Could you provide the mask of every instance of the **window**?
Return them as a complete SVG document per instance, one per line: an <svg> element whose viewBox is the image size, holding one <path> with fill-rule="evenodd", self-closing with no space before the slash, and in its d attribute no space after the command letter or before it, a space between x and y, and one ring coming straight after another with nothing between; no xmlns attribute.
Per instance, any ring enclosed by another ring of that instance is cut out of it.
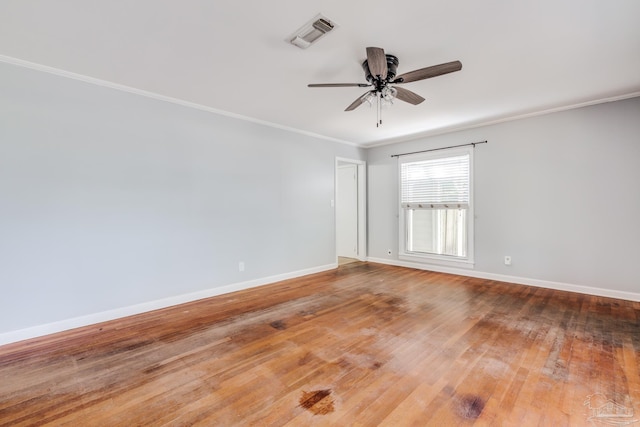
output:
<svg viewBox="0 0 640 427"><path fill-rule="evenodd" d="M473 263L472 164L472 148L465 149L447 150L413 155L400 158L400 255L402 259L432 261L454 265Z"/></svg>

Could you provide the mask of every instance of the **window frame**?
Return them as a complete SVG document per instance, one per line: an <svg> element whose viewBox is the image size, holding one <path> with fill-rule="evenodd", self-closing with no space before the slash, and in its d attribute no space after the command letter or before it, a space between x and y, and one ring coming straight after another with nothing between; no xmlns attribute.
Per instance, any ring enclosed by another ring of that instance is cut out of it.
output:
<svg viewBox="0 0 640 427"><path fill-rule="evenodd" d="M472 146L467 147L455 148L407 155L398 158L397 176L398 178L398 192L397 209L399 209L399 251L398 256L400 260L429 264L435 264L445 266L463 268L474 268L474 204L474 150ZM459 156L469 154L469 206L466 213L467 239L467 253L466 257L460 257L449 255L427 254L408 252L406 250L407 232L406 225L406 209L402 207L402 164L426 160Z"/></svg>

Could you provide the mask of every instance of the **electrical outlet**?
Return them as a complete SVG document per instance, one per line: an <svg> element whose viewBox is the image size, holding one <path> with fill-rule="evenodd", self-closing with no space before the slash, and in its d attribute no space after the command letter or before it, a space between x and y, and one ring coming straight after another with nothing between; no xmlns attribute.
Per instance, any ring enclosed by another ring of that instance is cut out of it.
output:
<svg viewBox="0 0 640 427"><path fill-rule="evenodd" d="M387 253L389 256L392 255L392 250L390 249L388 249Z"/></svg>
<svg viewBox="0 0 640 427"><path fill-rule="evenodd" d="M511 256L505 256L504 259L504 264L507 265L511 265L512 259L511 261Z"/></svg>
<svg viewBox="0 0 640 427"><path fill-rule="evenodd" d="M239 272L243 272L245 269L245 263L242 261L241 260L238 264L238 266Z"/></svg>

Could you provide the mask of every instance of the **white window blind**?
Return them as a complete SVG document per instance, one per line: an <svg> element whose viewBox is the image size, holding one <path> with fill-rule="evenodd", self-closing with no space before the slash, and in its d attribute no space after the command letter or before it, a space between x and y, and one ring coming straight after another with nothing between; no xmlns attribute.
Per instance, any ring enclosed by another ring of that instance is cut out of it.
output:
<svg viewBox="0 0 640 427"><path fill-rule="evenodd" d="M401 163L401 207L405 209L469 209L470 195L469 153L457 156L437 158Z"/></svg>

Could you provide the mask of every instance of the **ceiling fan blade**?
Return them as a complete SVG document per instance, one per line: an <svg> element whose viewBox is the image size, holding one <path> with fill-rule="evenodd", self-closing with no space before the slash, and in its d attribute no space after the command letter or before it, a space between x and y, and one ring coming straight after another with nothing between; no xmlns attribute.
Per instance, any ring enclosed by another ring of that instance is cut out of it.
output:
<svg viewBox="0 0 640 427"><path fill-rule="evenodd" d="M344 110L346 111L350 111L354 110L365 102L367 97L371 92L372 91L368 91L357 99Z"/></svg>
<svg viewBox="0 0 640 427"><path fill-rule="evenodd" d="M387 72L388 72L386 55L382 48L372 47L366 47L368 67L373 77L379 76L383 80L387 78Z"/></svg>
<svg viewBox="0 0 640 427"><path fill-rule="evenodd" d="M325 84L308 84L308 87L367 87L371 86L370 84L358 83L327 83Z"/></svg>
<svg viewBox="0 0 640 427"><path fill-rule="evenodd" d="M426 79L461 70L462 69L462 65L460 61L454 61L416 70L398 76L394 81L394 83L406 83Z"/></svg>
<svg viewBox="0 0 640 427"><path fill-rule="evenodd" d="M397 91L396 98L414 105L418 105L426 99L413 92L408 90L401 87L393 87Z"/></svg>

